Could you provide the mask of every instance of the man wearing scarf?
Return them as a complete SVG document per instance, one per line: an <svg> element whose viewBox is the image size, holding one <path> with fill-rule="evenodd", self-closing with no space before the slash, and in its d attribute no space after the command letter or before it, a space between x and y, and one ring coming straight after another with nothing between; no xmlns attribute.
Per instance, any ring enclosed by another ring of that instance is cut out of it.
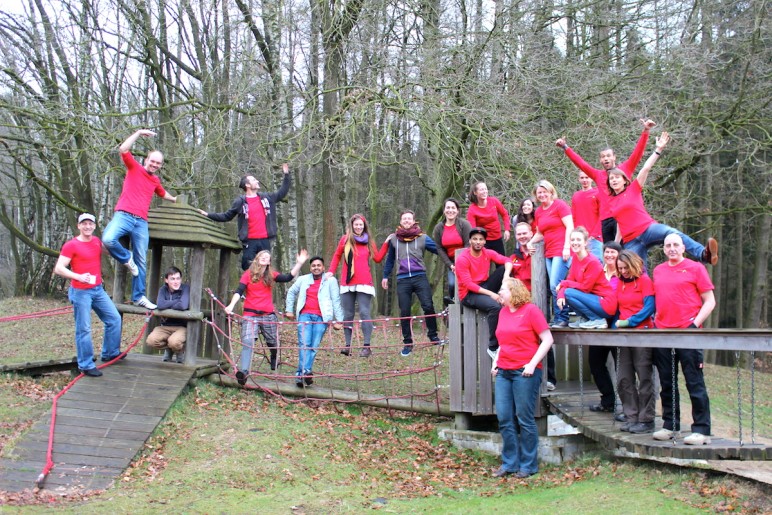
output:
<svg viewBox="0 0 772 515"><path fill-rule="evenodd" d="M423 256L425 250L437 254L436 244L429 236L424 233L415 221L414 211L406 210L401 213L400 225L394 233L388 237L389 249L384 268L384 275L382 281L382 287L388 290L388 279L397 261L397 293L400 310L401 324L404 346L400 354L405 357L411 354L413 347L413 338L411 320L412 294L416 293L426 318L427 336L432 343L439 344L440 340L437 331L437 324L431 290L426 273Z"/></svg>

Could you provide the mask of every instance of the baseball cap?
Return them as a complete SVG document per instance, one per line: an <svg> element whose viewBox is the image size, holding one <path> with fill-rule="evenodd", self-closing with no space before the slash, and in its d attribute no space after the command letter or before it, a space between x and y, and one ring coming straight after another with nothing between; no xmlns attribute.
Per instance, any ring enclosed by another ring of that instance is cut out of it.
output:
<svg viewBox="0 0 772 515"><path fill-rule="evenodd" d="M95 216L89 213L82 213L78 218L78 223L80 223L86 220L90 220L90 221L95 223Z"/></svg>
<svg viewBox="0 0 772 515"><path fill-rule="evenodd" d="M470 230L469 236L471 237L475 234L481 234L486 240L487 238L487 230L481 227L475 227Z"/></svg>

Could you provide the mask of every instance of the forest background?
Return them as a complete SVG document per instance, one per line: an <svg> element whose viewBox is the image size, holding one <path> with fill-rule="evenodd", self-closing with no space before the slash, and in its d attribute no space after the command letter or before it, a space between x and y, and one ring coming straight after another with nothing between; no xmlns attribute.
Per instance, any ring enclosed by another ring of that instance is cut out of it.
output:
<svg viewBox="0 0 772 515"><path fill-rule="evenodd" d="M647 183L646 203L653 216L703 241L714 235L721 243L721 261L711 269L719 303L710 325L724 327L768 327L772 172L770 10L767 0L286 0L266 2L247 0L27 0L0 12L0 236L0 295L45 295L61 292L66 284L51 272L61 245L74 234L77 213L94 212L102 229L110 219L125 175L116 146L137 128L153 128L159 136L134 145L139 158L155 147L166 153L162 182L174 194L184 194L191 205L213 212L229 208L241 174L254 174L270 192L280 185L282 162L290 162L294 187L279 208L278 268L288 269L299 247L329 259L351 213L364 212L379 243L397 225L401 208L413 209L426 233L439 221L444 197L464 200L472 182L482 179L513 214L539 178L551 180L565 200L577 189L576 170L553 142L560 136L595 166L599 150L611 145L621 162L629 155L641 131L639 118L652 118L674 138ZM186 250L164 253L165 263L187 264ZM379 312L392 312L394 299L379 293ZM432 283L442 284L444 271L430 259ZM214 270L203 284L215 285Z"/></svg>

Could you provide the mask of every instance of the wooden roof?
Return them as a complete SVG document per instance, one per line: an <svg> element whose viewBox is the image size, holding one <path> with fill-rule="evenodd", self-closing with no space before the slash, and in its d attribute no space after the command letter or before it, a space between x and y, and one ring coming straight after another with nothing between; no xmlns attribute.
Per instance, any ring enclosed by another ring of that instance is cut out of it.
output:
<svg viewBox="0 0 772 515"><path fill-rule="evenodd" d="M223 223L215 222L200 214L197 210L183 202L174 203L162 200L159 205L150 209L148 217L149 233L151 242L160 243L165 246L184 247L190 247L201 246L205 248L228 249L239 251L242 247L240 242L232 233L235 223Z"/></svg>

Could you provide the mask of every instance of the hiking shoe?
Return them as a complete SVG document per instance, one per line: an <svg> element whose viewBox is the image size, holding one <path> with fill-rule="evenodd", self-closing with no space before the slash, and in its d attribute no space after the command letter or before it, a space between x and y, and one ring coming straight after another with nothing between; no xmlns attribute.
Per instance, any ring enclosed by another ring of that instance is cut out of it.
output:
<svg viewBox="0 0 772 515"><path fill-rule="evenodd" d="M523 479L530 477L536 474L538 472L528 472L524 471L520 470L522 471L518 471L515 475L516 478Z"/></svg>
<svg viewBox="0 0 772 515"><path fill-rule="evenodd" d="M630 428L635 425L636 425L636 423L630 422L626 422L619 426L619 430L623 432L630 432Z"/></svg>
<svg viewBox="0 0 772 515"><path fill-rule="evenodd" d="M603 404L596 404L598 405L593 405L589 406L589 410L593 412L606 412L613 413L614 411L614 406L607 407L602 405Z"/></svg>
<svg viewBox="0 0 772 515"><path fill-rule="evenodd" d="M341 348L340 353L341 355L348 356L350 355L350 348L348 347L346 347L342 349Z"/></svg>
<svg viewBox="0 0 772 515"><path fill-rule="evenodd" d="M500 478L500 477L504 477L508 475L514 474L516 473L512 471L508 471L504 466L502 466L493 473L493 477Z"/></svg>
<svg viewBox="0 0 772 515"><path fill-rule="evenodd" d="M98 368L82 369L79 368L79 371L83 374L87 376L94 377L101 377L103 374Z"/></svg>
<svg viewBox="0 0 772 515"><path fill-rule="evenodd" d="M580 329L608 329L608 324L606 320L601 318L602 319L590 320L586 321L579 324Z"/></svg>
<svg viewBox="0 0 772 515"><path fill-rule="evenodd" d="M576 329L581 328L581 324L588 321L588 319L584 317L581 317L575 321L568 324L568 327L571 328Z"/></svg>
<svg viewBox="0 0 772 515"><path fill-rule="evenodd" d="M244 371L238 370L236 373L236 379L239 385L244 386L246 383L249 372L248 371Z"/></svg>
<svg viewBox="0 0 772 515"><path fill-rule="evenodd" d="M705 263L709 263L712 265L716 265L718 261L718 241L714 238L709 238L708 243L703 253L702 260Z"/></svg>
<svg viewBox="0 0 772 515"><path fill-rule="evenodd" d="M661 441L665 441L673 439L674 431L663 428L653 433L652 437L656 440Z"/></svg>
<svg viewBox="0 0 772 515"><path fill-rule="evenodd" d="M640 422L633 425L629 427L629 432L635 434L640 434L649 433L653 432L655 426L654 421L649 422Z"/></svg>
<svg viewBox="0 0 772 515"><path fill-rule="evenodd" d="M128 268L130 272L133 277L137 277L139 274L139 269L134 260L133 259L133 254L130 254L130 258L129 258L128 262L124 263L124 266Z"/></svg>
<svg viewBox="0 0 772 515"><path fill-rule="evenodd" d="M569 325L567 321L561 320L557 320L559 321L553 321L550 325L551 328L565 328L569 327Z"/></svg>
<svg viewBox="0 0 772 515"><path fill-rule="evenodd" d="M143 295L141 298L134 302L134 305L138 306L143 307L149 310L155 310L157 307L157 305L151 302L147 297Z"/></svg>
<svg viewBox="0 0 772 515"><path fill-rule="evenodd" d="M304 375L304 380L306 385L309 386L313 384L313 372L309 371L307 371Z"/></svg>
<svg viewBox="0 0 772 515"><path fill-rule="evenodd" d="M370 357L372 353L370 348L369 346L365 346L360 352L359 357L361 357L365 358Z"/></svg>
<svg viewBox="0 0 772 515"><path fill-rule="evenodd" d="M444 341L440 338L437 336L433 336L435 337L431 337L430 340L433 343L431 344L437 346L445 344L444 343Z"/></svg>
<svg viewBox="0 0 772 515"><path fill-rule="evenodd" d="M168 362L172 361L173 356L173 352L171 349L167 348L164 352L163 358L163 362Z"/></svg>
<svg viewBox="0 0 772 515"><path fill-rule="evenodd" d="M684 438L684 444L691 445L697 445L710 444L711 440L710 436L697 433L693 433Z"/></svg>
<svg viewBox="0 0 772 515"><path fill-rule="evenodd" d="M185 359L185 352L183 351L176 353L176 362L179 364L183 364Z"/></svg>
<svg viewBox="0 0 772 515"><path fill-rule="evenodd" d="M549 381L547 381L546 384L546 389L549 391L553 391L556 389L556 385L553 383Z"/></svg>
<svg viewBox="0 0 772 515"><path fill-rule="evenodd" d="M623 413L618 413L614 415L614 420L618 422L627 422L627 418L625 414Z"/></svg>
<svg viewBox="0 0 772 515"><path fill-rule="evenodd" d="M406 357L410 355L412 352L413 348L413 344L405 344L400 354L402 357Z"/></svg>

